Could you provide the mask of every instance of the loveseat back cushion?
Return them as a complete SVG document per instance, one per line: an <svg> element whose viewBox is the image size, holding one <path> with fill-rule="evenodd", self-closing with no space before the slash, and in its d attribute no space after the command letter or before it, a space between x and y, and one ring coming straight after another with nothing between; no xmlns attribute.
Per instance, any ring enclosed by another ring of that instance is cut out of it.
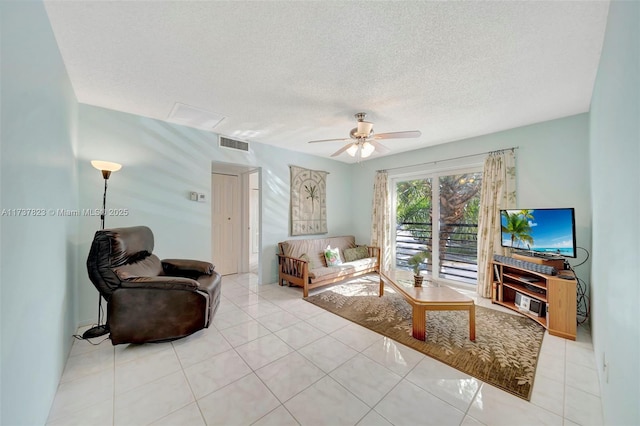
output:
<svg viewBox="0 0 640 426"><path fill-rule="evenodd" d="M136 277L155 277L163 274L163 268L160 259L155 255L152 254L141 260L115 268L114 271L121 280L125 280Z"/></svg>
<svg viewBox="0 0 640 426"><path fill-rule="evenodd" d="M308 256L310 261L313 265L313 269L326 266L326 261L324 256L324 252L327 247L335 248L339 248L340 252L347 248L356 247L354 236L341 236L335 237L309 239L288 240L283 242L283 254L290 257L299 258L304 254Z"/></svg>
<svg viewBox="0 0 640 426"><path fill-rule="evenodd" d="M323 239L302 239L300 240L289 240L284 242L283 246L285 255L289 257L300 258L306 255L310 264L312 264L314 268L325 266L324 255L324 250L327 246L322 244Z"/></svg>

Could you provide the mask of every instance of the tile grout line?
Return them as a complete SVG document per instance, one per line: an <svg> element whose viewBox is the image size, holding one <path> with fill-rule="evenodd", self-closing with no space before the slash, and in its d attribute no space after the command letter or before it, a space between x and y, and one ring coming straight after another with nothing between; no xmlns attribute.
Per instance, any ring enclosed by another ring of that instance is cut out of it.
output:
<svg viewBox="0 0 640 426"><path fill-rule="evenodd" d="M256 376L271 393L280 403L280 404L298 424L301 424L299 420L289 410L286 406L285 403L291 400L320 381L328 377L335 381L341 386L341 384L331 377L329 373L326 372L316 365L310 360L298 351L320 339L309 342L300 348L296 349L277 335L276 332L269 330L270 334L271 334L284 342L289 347L294 351L276 359L265 365L258 368L258 370L268 366L294 353L311 363L323 373L321 377L314 381L310 384L297 392L285 401L281 401L250 365L249 367ZM310 317L305 319L298 317L299 321L307 324L313 327L314 326L306 321L315 316ZM278 408L278 406L252 423L253 424L257 422ZM276 305L283 311L291 314L295 316L296 315L286 309ZM320 338L331 335L322 330L317 329L325 335ZM344 389L359 400L359 398L347 389ZM292 326L282 328L281 330L295 326L296 324L290 325ZM264 299L268 302L271 303L268 299ZM342 365L348 361L346 361L339 365ZM374 409L370 408L369 412ZM362 421L361 417L358 421ZM239 354L238 354L241 358L243 357ZM338 365L334 370L339 367ZM362 402L367 405L363 400Z"/></svg>
<svg viewBox="0 0 640 426"><path fill-rule="evenodd" d="M191 383L185 371L183 363L179 356L173 343L174 342L170 342L171 346L180 366L180 370L189 387L193 398L193 402L195 403L197 408L204 423L206 426L206 420L199 404ZM160 419L165 418L174 413L190 405L188 404L175 410L167 414ZM153 422L159 421L158 419Z"/></svg>

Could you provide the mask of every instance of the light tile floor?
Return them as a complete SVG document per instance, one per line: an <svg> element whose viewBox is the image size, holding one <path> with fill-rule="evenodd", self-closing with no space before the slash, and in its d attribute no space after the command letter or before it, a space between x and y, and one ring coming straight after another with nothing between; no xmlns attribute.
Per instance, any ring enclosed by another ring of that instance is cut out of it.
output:
<svg viewBox="0 0 640 426"><path fill-rule="evenodd" d="M596 366L589 332L580 326L576 342L548 335L544 336L531 401L527 402L460 372L418 352L303 301L300 288L257 284L256 274L223 276L221 305L210 328L172 343L112 346L108 340L94 346L85 341L75 341L49 415L48 425L298 425L598 425L603 423ZM475 299L479 305L495 308L488 300ZM364 279L378 280L374 275Z"/></svg>

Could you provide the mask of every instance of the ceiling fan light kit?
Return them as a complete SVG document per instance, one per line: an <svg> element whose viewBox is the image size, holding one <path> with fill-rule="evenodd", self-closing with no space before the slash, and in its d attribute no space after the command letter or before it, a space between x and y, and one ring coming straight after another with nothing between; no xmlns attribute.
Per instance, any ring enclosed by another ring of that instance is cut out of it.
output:
<svg viewBox="0 0 640 426"><path fill-rule="evenodd" d="M374 152L375 148L373 145L368 142L364 142L361 147L361 156L362 158L366 158L368 157Z"/></svg>
<svg viewBox="0 0 640 426"><path fill-rule="evenodd" d="M365 141L365 142L358 141L350 145L346 152L352 157L367 158L375 151L375 147L370 143Z"/></svg>
<svg viewBox="0 0 640 426"><path fill-rule="evenodd" d="M330 156L334 157L339 155L346 151L351 157L356 157L358 162L363 158L367 158L375 151L385 153L391 151L386 147L376 141L382 139L409 138L416 138L421 136L421 131L409 131L374 134L373 127L373 123L365 121L366 113L361 112L354 115L357 120L357 126L350 131L350 139L329 139L309 141L309 143L340 141L348 141L349 143Z"/></svg>
<svg viewBox="0 0 640 426"><path fill-rule="evenodd" d="M346 151L351 157L355 157L356 154L358 150L358 145L357 143L353 143Z"/></svg>

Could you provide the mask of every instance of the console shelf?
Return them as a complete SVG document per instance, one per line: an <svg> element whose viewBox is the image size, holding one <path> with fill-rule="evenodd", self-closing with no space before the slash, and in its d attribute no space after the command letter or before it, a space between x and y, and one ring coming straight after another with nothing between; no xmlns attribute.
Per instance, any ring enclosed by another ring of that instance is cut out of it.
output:
<svg viewBox="0 0 640 426"><path fill-rule="evenodd" d="M521 313L542 325L553 335L573 340L576 340L577 324L576 299L576 280L561 278L557 276L548 275L493 261L492 265L494 278L493 282L492 303L500 305ZM546 314L542 316L518 308L515 303L516 292L546 305ZM563 276L574 275L569 271L561 270Z"/></svg>

